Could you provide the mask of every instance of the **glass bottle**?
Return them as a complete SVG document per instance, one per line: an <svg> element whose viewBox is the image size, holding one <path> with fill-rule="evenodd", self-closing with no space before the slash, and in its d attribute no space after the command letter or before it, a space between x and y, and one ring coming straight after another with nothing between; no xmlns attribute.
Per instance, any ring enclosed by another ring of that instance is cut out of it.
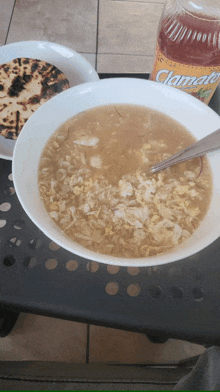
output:
<svg viewBox="0 0 220 392"><path fill-rule="evenodd" d="M165 4L159 25L156 53L153 70L151 74L150 79L166 85L175 87L189 93L207 104L208 104L220 80L220 4L219 0L167 0Z"/></svg>

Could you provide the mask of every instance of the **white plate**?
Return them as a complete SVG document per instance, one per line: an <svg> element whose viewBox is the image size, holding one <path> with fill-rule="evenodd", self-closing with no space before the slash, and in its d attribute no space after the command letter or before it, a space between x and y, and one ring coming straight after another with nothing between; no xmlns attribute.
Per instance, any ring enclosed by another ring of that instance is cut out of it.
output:
<svg viewBox="0 0 220 392"><path fill-rule="evenodd" d="M67 90L48 101L34 113L24 126L23 130L19 137L15 148L12 168L14 183L17 195L25 211L35 224L50 238L62 247L74 253L89 259L109 264L128 266L146 266L163 264L176 261L194 254L207 246L219 237L220 229L220 152L218 151L208 154L213 174L213 194L209 211L199 227L189 239L168 253L145 258L127 259L103 255L93 252L74 242L60 230L49 216L39 195L38 184L38 167L42 151L47 141L60 124L79 112L87 109L106 104L130 103L149 107L167 114L187 128L198 140L220 127L220 117L206 105L195 98L175 88L161 85L155 82L137 79L116 79L103 80L93 83L89 83Z"/></svg>
<svg viewBox="0 0 220 392"><path fill-rule="evenodd" d="M0 47L0 65L19 57L24 57L42 60L50 63L62 71L66 76L69 81L71 87L87 82L99 81L98 74L89 62L81 55L73 50L61 45L55 43L42 41L26 41L20 42L13 43ZM8 140L1 136L0 137L0 158L12 160L14 146L16 141Z"/></svg>

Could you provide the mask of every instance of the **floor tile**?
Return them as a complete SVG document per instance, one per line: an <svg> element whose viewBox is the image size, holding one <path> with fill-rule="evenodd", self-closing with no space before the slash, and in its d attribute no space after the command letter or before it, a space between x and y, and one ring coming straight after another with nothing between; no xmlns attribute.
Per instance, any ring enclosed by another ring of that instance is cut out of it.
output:
<svg viewBox="0 0 220 392"><path fill-rule="evenodd" d="M95 54L87 53L81 53L84 58L89 61L91 65L95 68L96 60L96 56Z"/></svg>
<svg viewBox="0 0 220 392"><path fill-rule="evenodd" d="M11 333L6 338L0 338L0 356L1 360L7 360L20 361L24 360L55 361L81 363L85 363L86 359L87 325L83 324L64 320L34 315L29 315L22 313L19 317L17 322Z"/></svg>
<svg viewBox="0 0 220 392"><path fill-rule="evenodd" d="M98 54L97 59L97 71L101 73L150 73L153 67L154 56L140 56L124 55L102 54Z"/></svg>
<svg viewBox="0 0 220 392"><path fill-rule="evenodd" d="M98 53L107 54L123 54L142 55L153 56L155 51L156 43L157 29L163 6L162 4L154 3L120 1L104 0L100 0L99 13L98 49Z"/></svg>
<svg viewBox="0 0 220 392"><path fill-rule="evenodd" d="M24 0L17 0L13 15L12 21L7 42L8 43L26 40L41 40L52 41L69 47L79 52L92 53L96 52L97 6L98 0L55 0L51 1L39 0L34 0L30 1Z"/></svg>
<svg viewBox="0 0 220 392"><path fill-rule="evenodd" d="M202 346L176 340L170 340L163 344L155 344L150 342L145 335L131 332L123 331L91 325L90 328L89 362L127 363L160 363L164 362L168 363L174 361L190 357L202 353L206 349Z"/></svg>
<svg viewBox="0 0 220 392"><path fill-rule="evenodd" d="M11 16L13 10L14 2L16 0L0 0L0 46L4 45L6 39Z"/></svg>

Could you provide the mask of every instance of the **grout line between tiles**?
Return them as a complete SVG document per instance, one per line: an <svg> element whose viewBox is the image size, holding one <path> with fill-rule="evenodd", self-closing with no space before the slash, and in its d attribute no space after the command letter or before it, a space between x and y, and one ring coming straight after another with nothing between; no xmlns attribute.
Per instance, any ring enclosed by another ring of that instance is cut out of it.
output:
<svg viewBox="0 0 220 392"><path fill-rule="evenodd" d="M9 32L11 24L14 11L15 7L16 0L14 0L14 4L13 5L10 19L7 31L6 36L4 43L5 44L6 44L8 37Z"/></svg>
<svg viewBox="0 0 220 392"><path fill-rule="evenodd" d="M97 72L97 64L98 48L98 43L99 27L99 0L97 0L97 24L96 39L96 49L95 64L95 69Z"/></svg>
<svg viewBox="0 0 220 392"><path fill-rule="evenodd" d="M107 53L101 52L97 54L102 55L106 55L121 56L126 56L141 57L147 57L151 58L154 57L154 54L150 55L129 54L112 53Z"/></svg>
<svg viewBox="0 0 220 392"><path fill-rule="evenodd" d="M86 352L86 364L90 363L89 362L89 352L90 336L90 324L87 324L87 337Z"/></svg>

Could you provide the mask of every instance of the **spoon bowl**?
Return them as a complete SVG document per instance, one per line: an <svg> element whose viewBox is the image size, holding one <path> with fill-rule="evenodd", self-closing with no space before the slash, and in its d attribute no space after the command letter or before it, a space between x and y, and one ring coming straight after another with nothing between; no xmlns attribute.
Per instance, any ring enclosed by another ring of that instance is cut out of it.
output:
<svg viewBox="0 0 220 392"><path fill-rule="evenodd" d="M155 173L161 170L162 170L179 163L193 158L202 156L210 152L220 149L220 129L219 129L214 132L189 146L168 158L153 166L150 170L151 173Z"/></svg>

